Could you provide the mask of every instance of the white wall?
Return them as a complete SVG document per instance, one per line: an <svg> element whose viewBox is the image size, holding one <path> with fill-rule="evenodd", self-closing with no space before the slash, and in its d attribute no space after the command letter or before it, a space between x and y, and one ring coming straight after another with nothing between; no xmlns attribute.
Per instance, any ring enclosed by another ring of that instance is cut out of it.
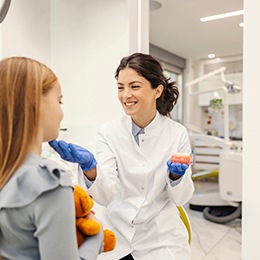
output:
<svg viewBox="0 0 260 260"><path fill-rule="evenodd" d="M260 10L260 0L244 0L244 11L245 9L244 20L245 24L244 31L244 78L243 109L243 193L242 242L242 260L253 260L260 259L260 250L259 243L260 223L259 219L260 213L259 199L260 197L260 173L259 166L257 163L259 159L259 149L260 145L259 136L259 118L260 104L259 99L260 95L259 80L260 38L260 32L257 26L260 22L259 10Z"/></svg>
<svg viewBox="0 0 260 260"><path fill-rule="evenodd" d="M62 134L61 137L66 138L71 142L75 142L81 145L85 146L94 151L95 147L95 137L96 131L100 124L122 114L121 107L117 99L117 86L114 77L115 71L122 57L128 55L129 34L128 27L127 1L115 0L106 1L100 0L91 1L81 0L51 0L51 54L52 66L58 75L63 88L64 98L64 109L65 115L62 126L68 128L68 133Z"/></svg>
<svg viewBox="0 0 260 260"><path fill-rule="evenodd" d="M201 108L198 104L198 96L192 96L188 94L188 89L184 84L184 93L183 114L183 122L186 128L190 129L190 126L195 126L200 129L201 115ZM186 59L186 67L184 71L184 82L186 83L191 81L200 76L199 73L199 68L198 63L199 62L188 59L187 61ZM194 85L194 89L198 88Z"/></svg>
<svg viewBox="0 0 260 260"><path fill-rule="evenodd" d="M50 32L49 19L50 15L49 10L49 1L33 0L23 0L21 1L12 1L10 7L9 11L4 21L0 25L2 37L1 43L2 51L2 57L17 56L26 56L37 59L47 64L50 62Z"/></svg>
<svg viewBox="0 0 260 260"><path fill-rule="evenodd" d="M64 104L63 108L65 116L61 127L68 128L68 132L61 132L60 137L87 147L94 152L95 148L95 137L97 128L104 122L121 115L122 110L117 98L117 88L114 75L121 58L129 54L129 33L128 0L112 0L107 1L99 0L91 1L83 0L24 0L20 1L12 1L7 17L0 26L2 36L1 41L2 57L15 56L26 56L40 60L51 67L57 75L61 84L64 97Z"/></svg>

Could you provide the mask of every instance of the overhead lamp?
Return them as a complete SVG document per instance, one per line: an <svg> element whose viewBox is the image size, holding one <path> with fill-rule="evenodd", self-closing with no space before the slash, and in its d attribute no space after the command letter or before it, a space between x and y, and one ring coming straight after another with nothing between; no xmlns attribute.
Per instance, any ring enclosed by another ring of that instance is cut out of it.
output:
<svg viewBox="0 0 260 260"><path fill-rule="evenodd" d="M211 53L212 54L208 54L208 58L212 58L210 59L215 58L215 54Z"/></svg>
<svg viewBox="0 0 260 260"><path fill-rule="evenodd" d="M199 21L204 22L214 20L226 18L235 16L242 15L244 14L244 10L237 10L239 11L230 12L216 15L204 17L199 19L201 20Z"/></svg>
<svg viewBox="0 0 260 260"><path fill-rule="evenodd" d="M162 7L162 3L156 0L150 0L150 11L154 11L160 9Z"/></svg>

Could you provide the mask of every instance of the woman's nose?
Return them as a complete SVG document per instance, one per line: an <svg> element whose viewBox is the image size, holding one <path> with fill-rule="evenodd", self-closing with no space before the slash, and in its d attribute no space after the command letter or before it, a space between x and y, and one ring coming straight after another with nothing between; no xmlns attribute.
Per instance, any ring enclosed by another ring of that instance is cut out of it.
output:
<svg viewBox="0 0 260 260"><path fill-rule="evenodd" d="M132 91L129 89L130 90L126 89L123 94L124 98L128 98L132 96Z"/></svg>

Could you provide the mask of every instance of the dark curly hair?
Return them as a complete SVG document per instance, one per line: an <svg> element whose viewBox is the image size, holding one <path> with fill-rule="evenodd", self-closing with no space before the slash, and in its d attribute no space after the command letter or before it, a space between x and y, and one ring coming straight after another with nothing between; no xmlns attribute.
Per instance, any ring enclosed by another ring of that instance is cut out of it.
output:
<svg viewBox="0 0 260 260"><path fill-rule="evenodd" d="M135 53L131 55L121 59L120 64L116 70L115 77L117 80L120 71L126 68L130 68L136 71L140 75L150 82L153 89L156 89L159 85L163 85L163 91L161 95L156 102L156 107L160 114L169 116L170 118L170 113L174 107L177 102L179 95L179 91L176 85L176 82L169 82L169 79L164 76L162 67L160 63L155 58L148 54L139 53Z"/></svg>

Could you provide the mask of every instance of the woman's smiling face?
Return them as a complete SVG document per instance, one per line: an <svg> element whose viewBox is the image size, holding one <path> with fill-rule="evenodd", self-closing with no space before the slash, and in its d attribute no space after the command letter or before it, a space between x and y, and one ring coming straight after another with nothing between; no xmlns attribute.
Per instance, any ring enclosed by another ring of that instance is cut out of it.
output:
<svg viewBox="0 0 260 260"><path fill-rule="evenodd" d="M126 114L130 116L135 123L141 127L145 127L147 125L152 121L156 114L156 99L160 97L163 88L160 84L156 89L152 89L150 82L145 78L141 76L134 70L130 68L125 68L119 72L118 77L118 98L121 103L124 110Z"/></svg>

